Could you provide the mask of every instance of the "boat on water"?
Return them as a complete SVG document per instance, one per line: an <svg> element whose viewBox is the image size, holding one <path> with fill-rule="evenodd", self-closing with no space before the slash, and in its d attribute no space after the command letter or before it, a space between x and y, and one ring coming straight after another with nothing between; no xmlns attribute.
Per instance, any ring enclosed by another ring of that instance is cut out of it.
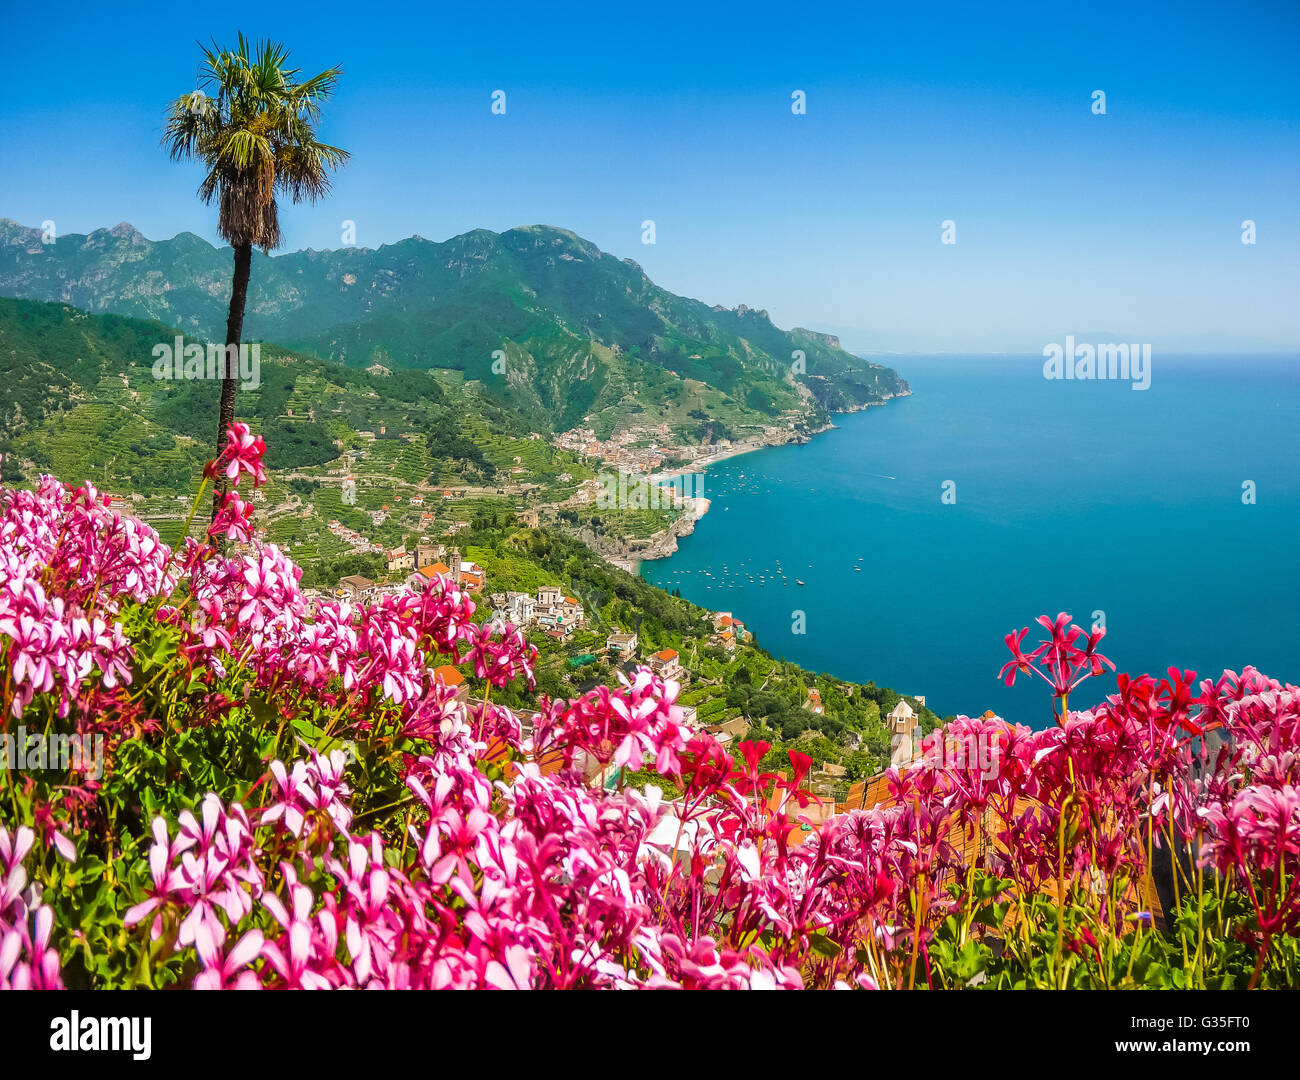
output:
<svg viewBox="0 0 1300 1080"><path fill-rule="evenodd" d="M800 586L806 585L805 584L802 580L798 579L796 579L796 584Z"/></svg>
<svg viewBox="0 0 1300 1080"><path fill-rule="evenodd" d="M862 568L860 567L855 567L853 568L855 572L862 572Z"/></svg>

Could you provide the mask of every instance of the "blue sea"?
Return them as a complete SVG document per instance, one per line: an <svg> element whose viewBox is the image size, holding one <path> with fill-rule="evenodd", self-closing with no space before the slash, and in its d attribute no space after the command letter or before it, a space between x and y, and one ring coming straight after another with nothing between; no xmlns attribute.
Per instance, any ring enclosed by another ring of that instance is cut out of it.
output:
<svg viewBox="0 0 1300 1080"><path fill-rule="evenodd" d="M1108 632L1102 650L1122 672L1162 674L1174 664L1208 676L1250 664L1277 678L1300 682L1300 360L1294 357L1164 358L1156 353L1148 390L1124 382L1047 380L1041 357L900 358L890 362L911 384L913 395L859 413L834 417L836 428L801 446L771 448L722 461L705 472L704 492L712 507L672 558L642 564L645 579L711 609L730 611L747 624L767 651L813 670L923 696L940 716L988 710L1038 728L1050 722L1050 690L1038 679L1006 688L995 676L1008 655L1002 637L1040 615L1067 611L1085 628L1102 618ZM1070 704L1085 708L1116 688L1110 673L1081 686Z"/></svg>

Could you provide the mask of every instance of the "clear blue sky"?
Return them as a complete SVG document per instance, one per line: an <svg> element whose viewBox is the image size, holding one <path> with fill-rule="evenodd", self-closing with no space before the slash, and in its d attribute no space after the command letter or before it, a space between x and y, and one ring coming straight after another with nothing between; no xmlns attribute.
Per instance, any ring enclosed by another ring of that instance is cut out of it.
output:
<svg viewBox="0 0 1300 1080"><path fill-rule="evenodd" d="M322 135L354 153L328 202L284 211L288 248L340 246L340 221L356 220L359 245L374 246L416 233L439 240L471 228L546 223L570 228L619 256L634 257L665 287L718 304L766 307L779 325L839 330L852 348L1015 347L1110 330L1173 349L1202 342L1233 348L1300 344L1300 6L1243 1L1214 4L737 4L276 4L85 6L49 3L0 16L8 46L0 75L0 216L77 233L127 220L153 239L189 230L214 240L215 211L196 201L197 168L169 165L158 143L165 103L194 86L198 39L233 40L236 31L283 40L306 72L341 62L345 72ZM807 91L807 115L791 115L791 90ZM957 222L957 245L939 244L942 220ZM1257 221L1258 244L1240 243L1242 219ZM507 115L490 114L492 90L507 91ZM640 243L640 222L655 219L657 245ZM1107 116L1089 111L1095 89L1107 92Z"/></svg>

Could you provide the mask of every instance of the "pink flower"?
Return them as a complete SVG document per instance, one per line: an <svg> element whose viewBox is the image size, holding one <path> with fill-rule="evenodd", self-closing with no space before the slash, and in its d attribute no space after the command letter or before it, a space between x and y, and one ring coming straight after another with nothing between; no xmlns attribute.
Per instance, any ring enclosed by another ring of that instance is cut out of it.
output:
<svg viewBox="0 0 1300 1080"><path fill-rule="evenodd" d="M206 532L209 537L223 536L228 539L246 543L250 542L252 537L252 526L251 521L253 510L252 504L242 501L236 491L232 490L224 493L220 509Z"/></svg>
<svg viewBox="0 0 1300 1080"><path fill-rule="evenodd" d="M1054 620L1043 614L1037 621L1050 633L1033 651L1025 653L1022 647L1028 628L1006 635L1005 642L1014 657L1001 668L1000 676L1010 687L1019 673L1035 673L1052 687L1054 698L1064 700L1084 679L1101 674L1106 666L1114 670L1115 665L1095 649L1105 635L1105 628L1099 627L1086 634L1081 628L1071 623L1071 617L1062 611ZM1082 648L1075 643L1082 636L1085 640Z"/></svg>
<svg viewBox="0 0 1300 1080"><path fill-rule="evenodd" d="M261 436L253 436L247 424L235 421L228 430L226 444L216 462L215 471L223 474L237 487L240 475L246 472L253 477L255 488L265 482L266 475L261 462L267 448Z"/></svg>
<svg viewBox="0 0 1300 1080"><path fill-rule="evenodd" d="M196 942L196 949L204 969L194 980L193 989L224 990L252 990L261 989L260 977L247 966L257 959L263 949L264 937L260 930L254 929L245 934L229 952L223 954L221 950L222 941L205 927L200 930Z"/></svg>

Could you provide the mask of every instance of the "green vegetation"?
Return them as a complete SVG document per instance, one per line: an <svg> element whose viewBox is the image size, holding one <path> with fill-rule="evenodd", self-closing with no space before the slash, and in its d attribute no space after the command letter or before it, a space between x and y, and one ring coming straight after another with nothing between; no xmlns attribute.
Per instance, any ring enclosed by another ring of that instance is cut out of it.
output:
<svg viewBox="0 0 1300 1080"><path fill-rule="evenodd" d="M708 644L713 631L709 612L652 586L639 577L610 566L579 541L557 531L521 529L507 514L479 516L461 550L486 570L489 593L535 592L540 585L559 585L584 604L588 629L560 643L538 632L529 636L539 649L538 678L540 690L558 698L615 678L619 665L599 658L593 663L583 658L603 651L608 634L619 630L637 632L640 662L661 649L672 648L691 677L678 702L697 711L697 723L712 727L743 716L751 725L745 738L770 741L769 766L788 769L787 751L794 747L820 764L831 763L845 767L844 784L876 772L889 760L890 736L884 719L901 698L895 691L872 684L850 684L773 658L756 643L739 644L732 654ZM913 698L905 698L918 715L923 732L933 731L941 719ZM824 711L820 716L807 707L810 689L819 690ZM525 705L528 696L507 690L506 704Z"/></svg>
<svg viewBox="0 0 1300 1080"><path fill-rule="evenodd" d="M659 649L676 649L690 677L681 700L706 725L747 720L748 736L772 742L771 761L781 764L789 747L846 768L845 783L875 771L888 757L889 737L882 719L899 697L875 685L851 686L777 660L750 642L729 653L710 645L710 613L608 564L580 539L645 537L667 525L678 512L562 505L593 472L591 466L543 439L528 419L480 382L449 371L349 367L275 345L261 345L261 385L240 391L240 416L267 438L271 480L261 493L257 524L304 568L303 587L324 590L351 573L383 581L388 575L383 555L358 548L336 530L353 529L373 545L412 547L422 536L456 547L486 569L490 594L558 584L584 604L589 625L563 642L537 632L539 691L561 698L617 678L617 666L605 657L606 636L617 629L637 632L641 661ZM32 483L41 470L75 481L82 477L127 500L129 509L175 541L189 503L183 493L208 453L192 433L205 430L217 407L217 382L156 380L152 373L153 346L176 338L170 326L111 315L90 316L66 305L0 298L0 374L7 388L0 416L0 446L7 480ZM699 402L724 392L659 370L652 378L683 389L664 398L692 429L701 424ZM544 528L523 529L516 510L523 504L544 511ZM812 688L820 692L824 715L807 707ZM730 425L710 428L711 438L737 433ZM505 703L523 706L529 700L506 691ZM938 718L918 708L927 731ZM648 374L649 368L624 356L620 361ZM344 478L352 480L350 501L344 502Z"/></svg>
<svg viewBox="0 0 1300 1080"><path fill-rule="evenodd" d="M635 422L666 423L681 440L696 443L783 422L804 429L824 423L827 412L882 401L907 389L894 370L850 356L831 336L775 327L764 310L725 309L675 295L655 285L634 262L609 255L569 231L534 225L499 234L479 229L437 244L416 237L375 250L303 251L272 258L253 252L247 319L259 338L286 343L356 368L436 370L478 385L480 394L518 424L535 431L562 431L586 422L603 438ZM212 340L224 332L230 255L189 234L151 243L128 226L60 238L53 247L41 247L38 232L0 220L0 291L165 322ZM142 275L167 287L139 289Z"/></svg>

